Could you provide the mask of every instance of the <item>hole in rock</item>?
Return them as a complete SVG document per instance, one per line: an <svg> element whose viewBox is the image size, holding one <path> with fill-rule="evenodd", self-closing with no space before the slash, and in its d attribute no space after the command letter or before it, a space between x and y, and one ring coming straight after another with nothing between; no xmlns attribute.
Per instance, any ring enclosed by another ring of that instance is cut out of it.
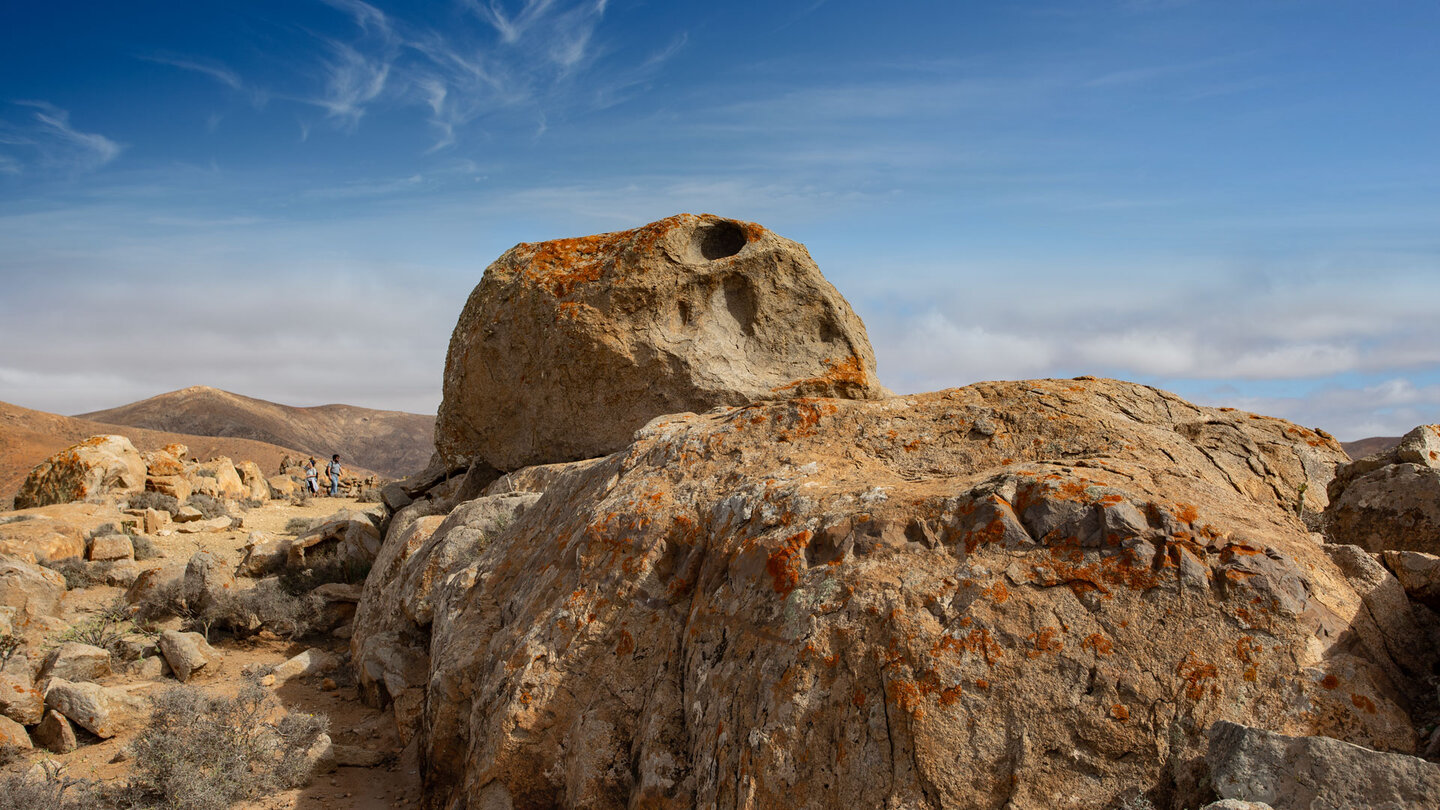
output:
<svg viewBox="0 0 1440 810"><path fill-rule="evenodd" d="M705 260L710 261L735 255L748 243L745 234L741 227L734 222L722 220L704 225L696 229L692 237L692 243L697 247L700 254Z"/></svg>

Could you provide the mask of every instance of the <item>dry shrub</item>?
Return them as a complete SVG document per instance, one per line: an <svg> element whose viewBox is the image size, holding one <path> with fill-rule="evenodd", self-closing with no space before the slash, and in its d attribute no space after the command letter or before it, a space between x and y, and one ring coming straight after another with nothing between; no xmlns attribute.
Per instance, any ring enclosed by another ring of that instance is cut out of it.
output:
<svg viewBox="0 0 1440 810"><path fill-rule="evenodd" d="M208 695L198 688L183 685L156 694L149 723L132 744L134 768L126 794L133 805L182 810L222 810L237 802L307 783L312 763L306 754L328 727L326 717L284 713L276 699L264 688L251 682L232 698Z"/></svg>
<svg viewBox="0 0 1440 810"><path fill-rule="evenodd" d="M206 520L227 515L223 502L211 496L201 493L195 493L187 500L186 505L198 510Z"/></svg>
<svg viewBox="0 0 1440 810"><path fill-rule="evenodd" d="M77 557L68 557L62 559L44 561L42 565L61 574L65 580L67 590L83 589L105 584L105 577L99 566L90 566L83 560Z"/></svg>
<svg viewBox="0 0 1440 810"><path fill-rule="evenodd" d="M0 779L0 810L91 810L95 808L116 806L102 797L98 783L69 777L63 765L52 760L44 763L38 771L13 772Z"/></svg>
<svg viewBox="0 0 1440 810"><path fill-rule="evenodd" d="M164 556L163 552L155 545L151 538L145 535L134 535L130 538L132 543L134 560L139 561L143 561L158 558Z"/></svg>
<svg viewBox="0 0 1440 810"><path fill-rule="evenodd" d="M356 497L357 503L379 503L381 500L379 489L372 487L365 487L360 489Z"/></svg>
<svg viewBox="0 0 1440 810"><path fill-rule="evenodd" d="M308 533L313 528L317 527L324 519L311 519L300 517L296 517L288 520L285 527L285 533L298 536Z"/></svg>
<svg viewBox="0 0 1440 810"><path fill-rule="evenodd" d="M172 495L151 491L148 491L127 496L127 509L144 509L149 508L168 512L172 514L178 512L180 505L178 500Z"/></svg>

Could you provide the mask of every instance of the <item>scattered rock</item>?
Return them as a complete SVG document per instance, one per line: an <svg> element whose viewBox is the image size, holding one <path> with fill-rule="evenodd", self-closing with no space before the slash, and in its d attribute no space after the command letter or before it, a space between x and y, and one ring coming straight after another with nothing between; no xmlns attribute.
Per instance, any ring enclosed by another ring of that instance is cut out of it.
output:
<svg viewBox="0 0 1440 810"><path fill-rule="evenodd" d="M141 572L139 567L135 561L127 559L120 560L88 563L86 567L96 569L95 573L109 586L127 588L133 584Z"/></svg>
<svg viewBox="0 0 1440 810"><path fill-rule="evenodd" d="M1410 598L1427 606L1433 610L1440 611L1440 556L1414 551L1387 551L1382 556L1385 566L1394 574L1406 593Z"/></svg>
<svg viewBox="0 0 1440 810"><path fill-rule="evenodd" d="M340 658L319 648L312 648L293 657L275 668L272 672L276 685L283 685L286 681L299 677L313 675L333 670L340 665Z"/></svg>
<svg viewBox="0 0 1440 810"><path fill-rule="evenodd" d="M203 669L209 674L213 674L220 666L224 657L208 643L202 634L197 633L168 630L161 634L158 644L160 652L179 681L186 682L197 672Z"/></svg>
<svg viewBox="0 0 1440 810"><path fill-rule="evenodd" d="M1209 729L1210 743L1206 761L1211 771L1215 790L1222 798L1267 803L1276 810L1365 807L1424 810L1435 806L1435 798L1440 795L1440 765L1413 757L1370 750L1332 738L1320 736L1288 736L1220 720Z"/></svg>
<svg viewBox="0 0 1440 810"><path fill-rule="evenodd" d="M29 678L10 673L2 673L0 677L0 714L24 725L32 725L40 721L44 712L44 698L40 691L33 686Z"/></svg>
<svg viewBox="0 0 1440 810"><path fill-rule="evenodd" d="M31 471L14 497L15 509L23 509L51 504L83 500L91 496L114 493L139 492L145 487L145 464L127 437L115 435L104 435L91 437L52 456Z"/></svg>
<svg viewBox="0 0 1440 810"><path fill-rule="evenodd" d="M125 691L103 687L92 683L74 683L58 678L51 681L45 693L46 705L97 736L106 739L141 726L148 715L148 702Z"/></svg>
<svg viewBox="0 0 1440 810"><path fill-rule="evenodd" d="M1397 446L1386 452L1361 459L1340 468L1328 488L1331 503L1325 514L1325 534L1331 543L1356 545L1369 551L1398 550L1440 554L1440 425L1423 425L1407 433Z"/></svg>
<svg viewBox="0 0 1440 810"><path fill-rule="evenodd" d="M153 534L167 527L171 524L172 520L169 512L158 510L151 508L146 508L142 517L144 534Z"/></svg>
<svg viewBox="0 0 1440 810"><path fill-rule="evenodd" d="M29 563L41 563L74 557L78 558L84 556L86 546L83 530L68 523L46 517L39 518L0 524L0 554L11 556Z"/></svg>
<svg viewBox="0 0 1440 810"><path fill-rule="evenodd" d="M291 541L288 550L288 566L303 567L307 557L333 554L344 560L367 564L373 561L380 549L382 537L376 524L367 513L354 510L343 510L327 518L325 522Z"/></svg>
<svg viewBox="0 0 1440 810"><path fill-rule="evenodd" d="M175 514L174 518L175 522L180 524L202 521L205 519L203 513L194 507L188 506L182 506Z"/></svg>
<svg viewBox="0 0 1440 810"><path fill-rule="evenodd" d="M299 496L302 491L302 484L288 475L270 477L268 481L271 492L271 497L284 499Z"/></svg>
<svg viewBox="0 0 1440 810"><path fill-rule="evenodd" d="M183 577L181 591L185 604L193 610L203 610L234 593L236 587L235 576L230 566L226 564L222 558L210 551L201 551L193 555L187 564Z"/></svg>
<svg viewBox="0 0 1440 810"><path fill-rule="evenodd" d="M754 224L708 216L679 215L629 231L515 246L490 265L467 302L452 335L435 433L438 455L451 469L479 459L500 470L607 455L628 445L634 432L658 415L782 398L825 396L867 399L883 397L865 328L843 297L826 281L804 247Z"/></svg>
<svg viewBox="0 0 1440 810"><path fill-rule="evenodd" d="M48 709L32 733L35 743L56 754L66 754L78 749L78 740L71 724L62 714Z"/></svg>
<svg viewBox="0 0 1440 810"><path fill-rule="evenodd" d="M110 652L88 644L73 641L60 644L47 655L36 677L36 682L42 684L53 677L71 681L95 681L112 673Z"/></svg>
<svg viewBox="0 0 1440 810"><path fill-rule="evenodd" d="M236 519L228 516L220 516L215 518L184 523L178 526L176 532L183 534L191 534L222 531L227 531L234 527Z"/></svg>
<svg viewBox="0 0 1440 810"><path fill-rule="evenodd" d="M111 534L95 537L89 542L88 559L96 561L132 560L134 555L134 548L129 537L122 534Z"/></svg>
<svg viewBox="0 0 1440 810"><path fill-rule="evenodd" d="M55 571L27 563L15 558L0 556L0 605L15 607L15 622L22 626L40 617L57 617L66 589L64 577Z"/></svg>
<svg viewBox="0 0 1440 810"><path fill-rule="evenodd" d="M124 595L125 602L130 605L136 605L147 599L161 587L163 574L160 568L146 570L138 574L136 578L127 589Z"/></svg>
<svg viewBox="0 0 1440 810"><path fill-rule="evenodd" d="M0 748L7 747L22 750L31 750L33 746L24 726L6 716L0 715Z"/></svg>
<svg viewBox="0 0 1440 810"><path fill-rule="evenodd" d="M175 497L182 505L194 494L194 488L189 480L181 475L165 476L152 476L147 477L145 486L146 490ZM187 507L181 506L180 512L184 511ZM176 520L181 518L177 511ZM199 515L198 510L194 514Z"/></svg>
<svg viewBox="0 0 1440 810"><path fill-rule="evenodd" d="M245 461L235 467L241 482L248 491L248 498L257 501L268 501L271 496L270 484L256 463L252 461Z"/></svg>
<svg viewBox="0 0 1440 810"><path fill-rule="evenodd" d="M239 576L260 577L279 572L287 563L291 542L288 538L272 537L262 532L256 531L249 534L244 550L244 556L236 571Z"/></svg>

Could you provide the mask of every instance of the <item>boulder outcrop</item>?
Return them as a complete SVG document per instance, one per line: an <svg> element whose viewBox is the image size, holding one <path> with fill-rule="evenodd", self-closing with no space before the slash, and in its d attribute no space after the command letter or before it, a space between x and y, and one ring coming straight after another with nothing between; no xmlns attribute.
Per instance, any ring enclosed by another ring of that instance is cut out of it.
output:
<svg viewBox="0 0 1440 810"><path fill-rule="evenodd" d="M479 459L504 472L532 465L600 456L626 447L633 432L657 415L781 398L823 396L865 399L883 395L865 328L843 297L825 280L804 247L752 223L686 213L624 232L517 245L492 263L469 298L454 331L446 361L443 398L435 431L437 451L451 468Z"/></svg>
<svg viewBox="0 0 1440 810"><path fill-rule="evenodd" d="M1430 810L1440 796L1440 764L1409 756L1377 752L1324 736L1293 737L1222 721L1209 730L1210 745L1207 758L1216 792L1225 799L1262 802L1278 810L1309 810L1313 808L1386 808L1390 810Z"/></svg>
<svg viewBox="0 0 1440 810"><path fill-rule="evenodd" d="M139 453L125 436L103 435L93 437L59 452L37 466L24 481L14 500L15 509L21 509L80 500L108 493L142 492L146 479L146 466Z"/></svg>
<svg viewBox="0 0 1440 810"><path fill-rule="evenodd" d="M1325 508L1325 485L1345 456L1333 439L1285 422L1229 409L1202 408L1146 386L1087 378L996 383L874 402L806 398L655 419L622 454L567 472L445 579L428 630L412 623L429 658L421 741L431 806L1043 806L1062 794L1077 806L1102 806L1140 792L1160 806L1204 798L1206 728L1225 719L1299 735L1326 734L1377 749L1410 753L1417 739L1407 713L1431 662L1427 650L1393 651L1379 634L1424 638L1407 611L1376 619L1399 587L1381 567L1336 560L1312 539L1297 513ZM386 578L387 542L360 607L362 617L384 603L403 614L403 597L374 595ZM356 622L355 659L363 667L369 637Z"/></svg>
<svg viewBox="0 0 1440 810"><path fill-rule="evenodd" d="M0 556L0 606L12 607L15 611L14 621L17 626L23 626L40 617L58 615L66 590L65 578L57 572L11 557Z"/></svg>
<svg viewBox="0 0 1440 810"><path fill-rule="evenodd" d="M1416 551L1440 555L1440 425L1422 425L1407 433L1395 447L1385 452L1357 460L1339 469L1329 488L1330 507L1325 514L1325 532L1329 542L1356 545L1373 552L1388 550Z"/></svg>

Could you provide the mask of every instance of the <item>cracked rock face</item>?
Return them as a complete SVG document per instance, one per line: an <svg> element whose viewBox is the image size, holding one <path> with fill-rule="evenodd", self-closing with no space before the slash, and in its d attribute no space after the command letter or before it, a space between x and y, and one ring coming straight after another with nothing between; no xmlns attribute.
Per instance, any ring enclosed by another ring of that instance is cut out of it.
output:
<svg viewBox="0 0 1440 810"><path fill-rule="evenodd" d="M1422 425L1407 433L1396 446L1387 452L1360 459L1339 469L1329 487L1331 503L1325 515L1326 535L1330 542L1356 545L1373 552L1392 550L1440 554L1440 425Z"/></svg>
<svg viewBox="0 0 1440 810"><path fill-rule="evenodd" d="M1430 661L1390 654L1377 624L1418 634L1408 612L1387 613L1392 581L1379 566L1340 565L1307 532L1296 512L1324 508L1325 483L1345 456L1335 441L1277 419L1195 406L1162 391L1122 382L1085 379L994 383L879 401L800 399L655 419L625 451L557 476L540 497L447 577L421 647L430 660L420 735L430 807L1033 807L1062 795L1081 808L1143 793L1158 806L1195 806L1204 788L1205 729L1222 718L1297 735L1322 734L1383 750L1414 751L1407 700Z"/></svg>
<svg viewBox="0 0 1440 810"><path fill-rule="evenodd" d="M797 396L876 398L885 393L875 377L875 362L864 326L838 291L826 281L804 247L752 223L683 214L628 231L517 246L495 260L469 298L451 338L435 435L438 454L452 467L481 459L500 471L606 455L627 446L634 431L658 415Z"/></svg>
<svg viewBox="0 0 1440 810"><path fill-rule="evenodd" d="M144 490L147 469L139 453L125 436L103 435L92 437L57 453L32 470L15 496L15 509L22 509L80 500L108 493L129 493Z"/></svg>

